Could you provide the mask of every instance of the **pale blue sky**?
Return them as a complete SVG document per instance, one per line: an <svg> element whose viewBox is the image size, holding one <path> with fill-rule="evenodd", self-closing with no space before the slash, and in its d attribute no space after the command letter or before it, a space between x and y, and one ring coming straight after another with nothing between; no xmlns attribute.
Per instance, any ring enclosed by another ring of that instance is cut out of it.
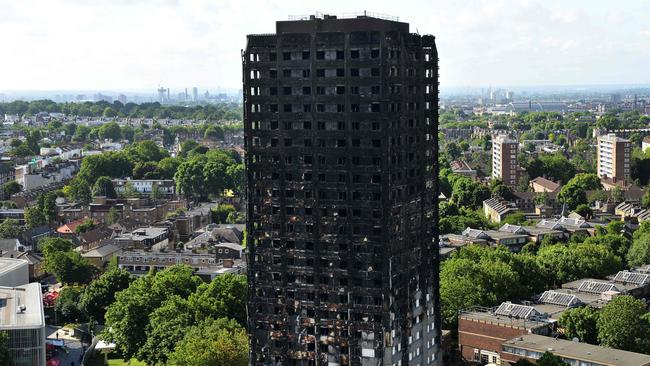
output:
<svg viewBox="0 0 650 366"><path fill-rule="evenodd" d="M442 86L605 84L621 84L650 83L650 1L644 0L607 1L507 0L478 1L458 0L402 0L398 1L368 0L347 1L247 0L0 0L0 90L17 89L154 89L160 84L174 88L198 86L202 88L219 86L237 88L241 85L240 49L244 47L246 33L274 33L274 21L295 14L351 12L367 10L399 16L401 21L409 22L413 31L434 34L437 38Z"/></svg>

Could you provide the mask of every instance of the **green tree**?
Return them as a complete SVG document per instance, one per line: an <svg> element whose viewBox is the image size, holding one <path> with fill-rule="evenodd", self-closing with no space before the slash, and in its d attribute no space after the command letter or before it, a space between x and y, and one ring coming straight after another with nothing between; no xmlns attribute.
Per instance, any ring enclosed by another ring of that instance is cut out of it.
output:
<svg viewBox="0 0 650 366"><path fill-rule="evenodd" d="M96 181L93 187L92 193L94 197L101 196L114 199L117 195L112 181L110 177L106 176L100 176Z"/></svg>
<svg viewBox="0 0 650 366"><path fill-rule="evenodd" d="M2 186L2 188L3 194L5 198L5 199L9 199L12 195L18 193L22 190L22 186L18 183L15 181L11 181L6 183Z"/></svg>
<svg viewBox="0 0 650 366"><path fill-rule="evenodd" d="M227 274L216 278L209 284L201 284L194 293L186 299L173 295L151 314L147 330L147 340L137 356L151 365L167 365L167 358L190 327L206 319L233 318L243 326L246 320L246 310L247 287L245 277L240 275Z"/></svg>
<svg viewBox="0 0 650 366"><path fill-rule="evenodd" d="M536 258L539 265L547 274L549 279L553 279L553 284L558 285L582 278L586 278L590 277L601 278L611 273L615 273L622 268L622 262L621 258L617 256L608 248L603 245L586 243L574 243L576 244L562 245L542 246L539 251Z"/></svg>
<svg viewBox="0 0 650 366"><path fill-rule="evenodd" d="M230 166L225 170L228 176L231 184L231 188L235 194L240 195L244 194L245 190L245 168L243 164L235 164Z"/></svg>
<svg viewBox="0 0 650 366"><path fill-rule="evenodd" d="M117 116L117 114L114 109L113 109L110 107L106 107L103 112L103 117L108 118L112 118Z"/></svg>
<svg viewBox="0 0 650 366"><path fill-rule="evenodd" d="M584 240L584 244L591 244L602 245L609 249L613 253L622 259L625 259L630 248L632 243L629 239L623 236L618 233L609 232L605 234L593 237L589 237Z"/></svg>
<svg viewBox="0 0 650 366"><path fill-rule="evenodd" d="M490 189L493 197L494 196L500 197L506 200L511 200L515 199L515 196L512 190L509 186L504 185L501 181L497 180L493 180Z"/></svg>
<svg viewBox="0 0 650 366"><path fill-rule="evenodd" d="M214 321L207 321L191 328L169 357L169 365L174 366L201 366L205 365L222 366L244 366L248 365L248 339L245 330L233 322L225 319L219 319Z"/></svg>
<svg viewBox="0 0 650 366"><path fill-rule="evenodd" d="M208 139L223 140L224 138L224 132L222 128L218 126L211 125L206 129L204 134L204 138Z"/></svg>
<svg viewBox="0 0 650 366"><path fill-rule="evenodd" d="M56 201L58 197L57 192L47 192L49 193L39 195L37 200L39 209L42 211L44 217L48 224L52 224L57 222L58 218L57 210Z"/></svg>
<svg viewBox="0 0 650 366"><path fill-rule="evenodd" d="M642 198L642 206L645 208L650 208L650 189L646 189L646 190Z"/></svg>
<svg viewBox="0 0 650 366"><path fill-rule="evenodd" d="M95 228L95 223L93 219L86 219L82 224L78 225L75 229L75 233L80 234L86 233L87 232Z"/></svg>
<svg viewBox="0 0 650 366"><path fill-rule="evenodd" d="M50 273L54 274L59 281L65 284L86 284L90 282L96 271L95 267L90 264L79 252L72 250L73 244L68 240L57 238L46 238L41 241L42 251L45 261L45 270Z"/></svg>
<svg viewBox="0 0 650 366"><path fill-rule="evenodd" d="M461 151L458 145L454 142L448 142L446 146L446 152L449 157L451 160L455 160L459 158L461 154Z"/></svg>
<svg viewBox="0 0 650 366"><path fill-rule="evenodd" d="M119 125L115 122L109 122L105 123L99 127L99 138L103 140L104 139L112 140L113 141L117 141L121 139L121 130Z"/></svg>
<svg viewBox="0 0 650 366"><path fill-rule="evenodd" d="M645 235L643 236L639 236L634 239L626 257L629 266L639 266L644 265L650 263L650 236Z"/></svg>
<svg viewBox="0 0 650 366"><path fill-rule="evenodd" d="M23 234L24 228L20 224L18 220L14 219L5 219L0 225L0 238L18 238Z"/></svg>
<svg viewBox="0 0 650 366"><path fill-rule="evenodd" d="M192 268L185 266L173 266L156 273L151 273L137 279L126 289L116 293L115 300L108 308L105 315L106 327L104 337L115 341L118 349L126 359L135 357L146 341L147 337L146 331L151 313L161 306L166 300L175 295L185 299L195 291L202 281L192 274Z"/></svg>
<svg viewBox="0 0 650 366"><path fill-rule="evenodd" d="M44 256L50 256L57 252L63 252L67 251L72 250L73 246L72 242L68 240L56 237L48 237L43 239L38 243Z"/></svg>
<svg viewBox="0 0 650 366"><path fill-rule="evenodd" d="M647 312L645 302L626 295L618 295L600 311L600 315L597 322L598 334L598 340L602 346L636 352L644 353L649 351L650 341L650 325L644 316Z"/></svg>
<svg viewBox="0 0 650 366"><path fill-rule="evenodd" d="M81 178L77 176L64 188L64 192L68 198L83 204L88 204L92 198L92 194L91 189L89 184L86 180Z"/></svg>
<svg viewBox="0 0 650 366"><path fill-rule="evenodd" d="M79 299L79 308L92 319L102 324L104 323L104 317L106 310L115 300L115 296L118 291L126 290L134 279L127 271L120 269L110 269L86 287Z"/></svg>
<svg viewBox="0 0 650 366"><path fill-rule="evenodd" d="M174 158L168 157L164 158L157 163L157 169L158 175L160 179L173 179L175 173L182 161L181 158Z"/></svg>
<svg viewBox="0 0 650 366"><path fill-rule="evenodd" d="M136 189L132 182L127 182L124 186L124 188L122 192L121 191L121 196L125 198L132 198L139 197L140 195L139 191Z"/></svg>
<svg viewBox="0 0 650 366"><path fill-rule="evenodd" d="M85 321L86 315L79 307L79 300L80 296L83 292L83 287L75 286L65 286L59 293L59 295L55 302L55 310L57 313L59 322L68 323L76 323Z"/></svg>
<svg viewBox="0 0 650 366"><path fill-rule="evenodd" d="M24 213L25 226L30 229L46 224L46 219L41 209L38 206L26 207Z"/></svg>
<svg viewBox="0 0 650 366"><path fill-rule="evenodd" d="M558 194L558 200L565 202L570 209L575 209L578 205L587 203L586 191L591 190L598 190L603 188L597 175L586 173L579 173L565 185L561 189Z"/></svg>
<svg viewBox="0 0 650 366"><path fill-rule="evenodd" d="M180 164L174 176L177 187L177 192L189 199L196 199L207 196L207 193L204 188L203 170L204 162L200 159L191 159Z"/></svg>
<svg viewBox="0 0 650 366"><path fill-rule="evenodd" d="M197 147L200 146L196 141L192 140L186 140L181 143L180 150L180 156L184 158L188 156L190 151L191 151Z"/></svg>
<svg viewBox="0 0 650 366"><path fill-rule="evenodd" d="M566 337L570 339L577 338L582 342L593 344L597 344L597 322L599 314L597 310L589 306L575 308L569 309L561 314L558 324L563 330Z"/></svg>
<svg viewBox="0 0 650 366"><path fill-rule="evenodd" d="M586 204L580 204L575 208L574 212L587 219L591 219L593 215L593 210Z"/></svg>
<svg viewBox="0 0 650 366"><path fill-rule="evenodd" d="M625 199L625 193L623 189L619 186L618 185L612 189L612 199L617 203L623 202Z"/></svg>
<svg viewBox="0 0 650 366"><path fill-rule="evenodd" d="M117 209L113 206L109 210L106 217L106 223L110 225L111 224L117 223L120 219L120 214Z"/></svg>
<svg viewBox="0 0 650 366"><path fill-rule="evenodd" d="M229 204L220 204L216 207L212 208L211 213L213 223L222 224L227 223L227 218L229 214L236 211L233 205Z"/></svg>
<svg viewBox="0 0 650 366"><path fill-rule="evenodd" d="M543 274L532 257L512 254L504 247L493 248L478 245L463 248L449 259L442 263L440 275L440 294L442 306L442 314L444 323L450 326L456 325L456 318L459 310L479 305L484 306L493 306L510 299L527 297L541 290L545 284ZM520 280L527 277L527 281Z"/></svg>
<svg viewBox="0 0 650 366"><path fill-rule="evenodd" d="M146 140L137 143L131 146L128 150L129 155L133 161L144 162L157 162L165 158L169 157L169 153L164 149L160 148L154 141L150 140Z"/></svg>

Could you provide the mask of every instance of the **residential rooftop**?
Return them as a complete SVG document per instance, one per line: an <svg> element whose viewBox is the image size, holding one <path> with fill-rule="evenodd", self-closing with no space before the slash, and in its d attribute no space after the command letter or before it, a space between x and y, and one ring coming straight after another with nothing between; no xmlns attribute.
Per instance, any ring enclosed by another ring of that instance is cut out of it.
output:
<svg viewBox="0 0 650 366"><path fill-rule="evenodd" d="M30 283L30 284L14 287L0 287L0 329L32 328L43 327L45 324L42 301L41 288L40 283Z"/></svg>
<svg viewBox="0 0 650 366"><path fill-rule="evenodd" d="M508 352L513 348L542 353L548 351L560 357L570 359L602 365L611 366L641 366L650 365L650 355L636 353L594 345L532 334L528 334L503 342L503 352L515 354L517 353Z"/></svg>

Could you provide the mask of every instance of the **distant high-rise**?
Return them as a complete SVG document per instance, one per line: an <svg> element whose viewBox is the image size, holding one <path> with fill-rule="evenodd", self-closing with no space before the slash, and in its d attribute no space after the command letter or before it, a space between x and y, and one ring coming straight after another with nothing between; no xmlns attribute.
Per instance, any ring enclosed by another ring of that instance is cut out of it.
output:
<svg viewBox="0 0 650 366"><path fill-rule="evenodd" d="M631 172L630 168L631 150L631 144L629 140L618 137L614 134L602 135L598 137L597 158L597 165L598 176L602 178L611 178L614 180L629 181Z"/></svg>
<svg viewBox="0 0 650 366"><path fill-rule="evenodd" d="M192 92L192 101L197 102L198 100L198 91L197 87L193 87Z"/></svg>
<svg viewBox="0 0 650 366"><path fill-rule="evenodd" d="M501 181L506 185L512 187L516 186L518 182L520 169L517 162L518 145L518 141L510 138L504 135L499 135L492 139L492 177Z"/></svg>
<svg viewBox="0 0 650 366"><path fill-rule="evenodd" d="M165 87L160 87L157 89L158 95L158 99L159 103L163 104L167 102L168 101L168 97L167 92L168 94L168 89L163 88Z"/></svg>
<svg viewBox="0 0 650 366"><path fill-rule="evenodd" d="M437 204L438 190L438 59L434 36L410 33L408 24L365 13L354 18L315 16L276 23L276 35L248 35L247 49L243 52L244 88L244 115L247 175L247 214L249 286L248 327L251 339L251 365L439 365L440 324L438 286Z"/></svg>

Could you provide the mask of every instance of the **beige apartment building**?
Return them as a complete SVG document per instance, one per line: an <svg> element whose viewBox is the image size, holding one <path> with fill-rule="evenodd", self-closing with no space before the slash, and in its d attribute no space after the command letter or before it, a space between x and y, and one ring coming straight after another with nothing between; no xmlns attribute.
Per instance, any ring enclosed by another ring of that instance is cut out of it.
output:
<svg viewBox="0 0 650 366"><path fill-rule="evenodd" d="M630 181L630 176L631 144L629 140L619 137L614 134L607 134L598 137L597 156L597 169L599 178L611 178L615 181L619 180L626 181Z"/></svg>
<svg viewBox="0 0 650 366"><path fill-rule="evenodd" d="M493 138L492 143L492 178L500 180L506 185L512 187L516 186L519 178L519 168L517 163L518 141L505 135L500 135Z"/></svg>

